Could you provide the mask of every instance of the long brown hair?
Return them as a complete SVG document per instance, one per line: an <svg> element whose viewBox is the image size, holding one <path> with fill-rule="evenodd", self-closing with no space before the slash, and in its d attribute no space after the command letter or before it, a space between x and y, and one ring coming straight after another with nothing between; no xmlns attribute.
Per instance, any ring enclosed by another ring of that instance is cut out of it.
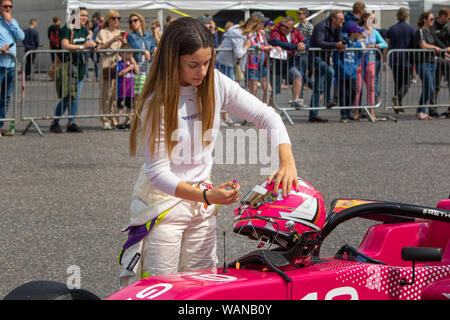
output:
<svg viewBox="0 0 450 320"><path fill-rule="evenodd" d="M201 84L197 88L197 109L201 114L203 134L212 128L215 108L214 89L214 41L212 35L206 28L193 18L188 17L177 19L168 25L163 33L143 90L138 99L129 138L129 150L133 157L136 153L138 134L141 134L142 143L147 143L150 151L150 156L155 155L155 147L161 139L163 139L168 157L178 142L171 139L173 133L178 127L178 107L181 77L179 64L181 56L192 54L200 48L211 48L211 59L207 73ZM161 136L161 122L164 128L164 136ZM208 145L211 141L204 141ZM145 142L145 137L149 138Z"/></svg>
<svg viewBox="0 0 450 320"><path fill-rule="evenodd" d="M260 18L257 16L255 15L251 15L244 24L240 25L240 27L244 36L252 32L255 32L258 28L258 27L261 22Z"/></svg>

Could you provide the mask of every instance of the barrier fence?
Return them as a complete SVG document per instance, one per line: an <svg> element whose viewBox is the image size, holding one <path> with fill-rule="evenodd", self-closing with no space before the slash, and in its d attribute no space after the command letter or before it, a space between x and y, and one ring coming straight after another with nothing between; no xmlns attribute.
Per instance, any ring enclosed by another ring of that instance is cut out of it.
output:
<svg viewBox="0 0 450 320"><path fill-rule="evenodd" d="M32 124L42 136L42 132L37 124L38 120L72 119L81 118L99 118L99 123L113 127L125 121L131 114L131 109L136 97L136 87L141 86L142 74L146 73L149 67L149 63L145 58L145 50L130 49L106 50L88 51L79 51L73 52L66 50L40 50L28 51L24 56L23 60L24 66L29 61L28 56L35 55L38 67L42 65L39 60L47 57L43 55L55 55L55 66L49 65L47 70L38 69L30 80L22 82L24 95L20 115L21 120L29 122L24 135ZM120 56L131 54L136 61L140 72L136 73L132 71L122 75L118 72L125 68L119 64ZM90 59L94 53L98 55L98 71L95 75L95 63L93 73L89 69Z"/></svg>
<svg viewBox="0 0 450 320"><path fill-rule="evenodd" d="M364 110L371 121L375 121L371 110L376 110L384 104L387 110L405 108L449 107L450 96L449 79L450 75L449 60L443 56L436 56L433 51L419 49L389 50L385 60L381 51L375 48L351 48L343 52L314 48L284 56L281 51L263 52L251 49L241 62L242 67L221 65L219 55L232 54L232 49L219 49L216 68L231 76L249 91L265 102L271 105L292 124L291 111L308 111L311 116L321 110L332 109L339 110L341 117L351 117L350 110ZM15 62L13 88L9 109L0 114L0 121L29 121L24 133L33 125L41 136L42 132L36 121L81 118L99 118L99 123L120 123L126 120L131 111L126 108L133 105L135 98L143 84L142 76L149 70L150 62L144 59L145 51L132 49L88 51L46 50L28 51L23 58L21 77L18 76L18 65L16 57L8 53ZM119 56L131 53L139 65L140 73L119 76L116 67ZM60 62L44 68L41 59L48 59L52 54ZM37 65L37 69L32 70L30 80L24 75L28 62ZM2 84L2 102L6 91L11 89L6 76ZM136 92L126 92L126 81L134 81ZM22 90L19 98L19 85L20 81ZM389 67L383 69L384 60ZM59 74L58 81L51 81ZM66 107L67 113L61 112ZM5 110L3 101L1 107ZM415 82L415 73L418 78Z"/></svg>
<svg viewBox="0 0 450 320"><path fill-rule="evenodd" d="M386 70L385 77L386 110L393 109L397 111L403 109L424 107L422 108L450 107L450 58L445 56L445 53L437 55L434 50L414 49L399 50L395 49L388 52L386 59L389 70Z"/></svg>
<svg viewBox="0 0 450 320"><path fill-rule="evenodd" d="M335 50L325 50L311 47L307 52L299 52L281 59L274 57L270 59L272 74L272 85L274 89L273 100L274 107L280 111L292 125L293 122L289 114L290 111L299 110L309 111L310 117L317 116L319 110L333 109L340 110L341 116L346 119L353 116L348 112L353 109L360 109L365 110L371 120L375 121L369 109L378 108L382 103L382 96L380 92L382 54L379 49L371 48L350 48L342 52ZM291 97L288 101L281 99L286 96ZM290 91L290 95L285 95L285 91ZM280 86L285 83L283 90Z"/></svg>

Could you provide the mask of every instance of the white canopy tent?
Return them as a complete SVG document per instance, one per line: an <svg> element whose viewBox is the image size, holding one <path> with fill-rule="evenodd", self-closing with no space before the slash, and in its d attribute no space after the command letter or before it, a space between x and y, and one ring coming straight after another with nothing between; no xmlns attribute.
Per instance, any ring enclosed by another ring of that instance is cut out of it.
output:
<svg viewBox="0 0 450 320"><path fill-rule="evenodd" d="M311 10L326 10L335 9L348 10L352 8L354 1L300 1L296 0L266 1L262 0L250 1L232 1L190 0L166 1L158 0L154 1L138 0L132 0L128 1L122 0L64 0L67 7L72 8L82 6L92 9L108 9L113 8L117 10L121 10L138 9L142 10L147 9L174 9L197 10L292 10L296 10L300 7L305 7ZM364 2L368 10L396 10L402 7L409 7L407 1L402 1L398 0L392 1L365 0Z"/></svg>
<svg viewBox="0 0 450 320"><path fill-rule="evenodd" d="M139 0L62 0L67 8L85 7L94 10L107 10L113 8L117 10L157 10L158 20L163 21L163 10L179 10L185 12L191 12L191 15L195 16L198 14L192 12L199 11L206 13L216 12L222 10L239 10L244 11L245 20L250 16L250 10L298 10L299 7L305 7L311 10L327 10L338 9L348 11L352 9L353 3L357 0L328 1L308 0L310 1L287 0L274 1L256 0L239 1L233 0L226 1L196 0L178 0L169 1L157 0L153 1ZM401 0L386 1L372 0L364 0L367 10L375 11L377 15L377 20L380 21L380 12L387 12L397 10L401 7L409 8L408 2ZM391 16L388 20L392 20Z"/></svg>

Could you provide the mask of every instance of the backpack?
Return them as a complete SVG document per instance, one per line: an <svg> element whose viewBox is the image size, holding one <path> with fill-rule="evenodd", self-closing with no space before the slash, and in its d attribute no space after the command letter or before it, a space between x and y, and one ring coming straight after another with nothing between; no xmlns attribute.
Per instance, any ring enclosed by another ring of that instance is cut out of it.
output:
<svg viewBox="0 0 450 320"><path fill-rule="evenodd" d="M50 47L53 48L59 48L60 46L60 31L58 30L52 30L50 33L49 39L50 41Z"/></svg>

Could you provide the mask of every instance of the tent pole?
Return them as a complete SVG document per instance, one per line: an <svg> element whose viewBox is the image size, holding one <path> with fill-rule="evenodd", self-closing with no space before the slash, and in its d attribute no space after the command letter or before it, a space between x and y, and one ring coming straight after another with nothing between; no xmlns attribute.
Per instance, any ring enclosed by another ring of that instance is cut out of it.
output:
<svg viewBox="0 0 450 320"><path fill-rule="evenodd" d="M164 25L163 14L163 9L158 9L158 18L160 22L161 27L161 31L164 31L164 27L165 23Z"/></svg>

